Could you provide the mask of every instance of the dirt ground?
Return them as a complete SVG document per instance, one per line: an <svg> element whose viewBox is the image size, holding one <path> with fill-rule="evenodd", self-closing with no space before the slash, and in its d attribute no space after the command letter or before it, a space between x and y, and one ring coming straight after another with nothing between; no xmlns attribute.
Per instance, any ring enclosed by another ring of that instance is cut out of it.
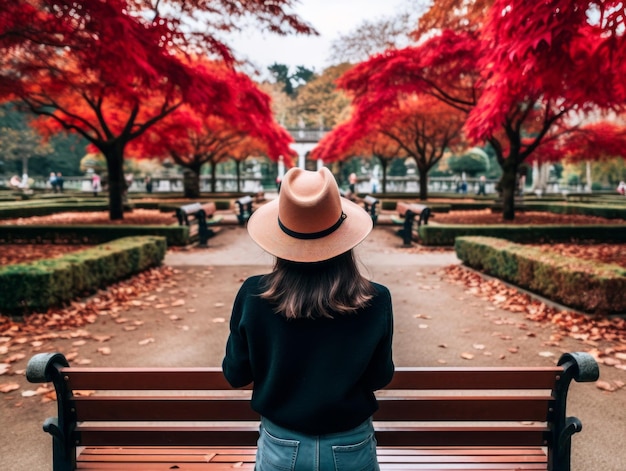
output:
<svg viewBox="0 0 626 471"><path fill-rule="evenodd" d="M209 243L209 248L169 251L163 267L148 275L140 285L131 281L120 284L67 308L70 318L85 320L74 324L59 320L60 313L37 319L39 337L19 322L0 323L0 389L13 384L0 394L0 454L14 471L51 470L51 439L40 429L44 419L56 413L47 388L29 384L24 377L26 362L34 353L58 351L70 356L72 364L104 366L220 366L224 351L232 302L242 281L248 276L269 271L273 259L254 246L241 226L226 226ZM453 251L403 247L392 226L378 226L357 250L367 276L388 286L392 294L395 320L394 357L397 366L478 366L553 365L564 351L614 352L626 347L624 335L618 334L612 341L581 336L571 336L552 320L528 317L528 312L513 308L507 299L518 295L516 290L505 286L498 297L481 296L480 291L450 277L450 269L458 269L459 263ZM626 432L626 387L626 373L618 360L600 364L602 383L572 384L567 412L581 418L584 428L573 440L573 471L623 471L626 455L622 442Z"/></svg>

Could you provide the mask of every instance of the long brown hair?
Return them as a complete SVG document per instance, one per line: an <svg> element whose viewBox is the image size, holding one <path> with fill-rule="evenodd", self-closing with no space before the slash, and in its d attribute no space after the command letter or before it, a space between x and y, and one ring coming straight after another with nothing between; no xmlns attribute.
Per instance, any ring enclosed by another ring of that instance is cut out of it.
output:
<svg viewBox="0 0 626 471"><path fill-rule="evenodd" d="M276 305L274 310L288 318L315 318L354 313L359 309L366 306L374 293L373 285L360 274L352 250L326 261L308 263L294 262L277 258L272 272L264 277L264 291L260 296Z"/></svg>

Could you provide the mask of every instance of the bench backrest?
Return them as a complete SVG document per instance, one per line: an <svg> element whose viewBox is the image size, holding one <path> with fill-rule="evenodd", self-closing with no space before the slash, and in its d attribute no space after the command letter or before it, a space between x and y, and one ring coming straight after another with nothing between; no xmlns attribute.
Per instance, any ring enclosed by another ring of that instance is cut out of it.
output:
<svg viewBox="0 0 626 471"><path fill-rule="evenodd" d="M258 414L250 408L250 389L232 390L219 368L99 368L69 367L61 354L42 354L34 356L27 368L27 377L32 382L53 381L57 392L59 418L47 421L43 428L54 435L66 437L70 446L254 446L258 438ZM570 380L591 381L598 378L597 364L589 354L575 353L561 356L560 366L523 368L398 368L390 384L377 393L380 407L374 417L379 446L545 446L550 450L564 441L569 457L569 440L563 438L563 429L573 426L572 434L580 429L578 419L565 417L565 403Z"/></svg>
<svg viewBox="0 0 626 471"><path fill-rule="evenodd" d="M241 207L243 206L252 204L253 200L251 196L245 196L236 200L236 203Z"/></svg>
<svg viewBox="0 0 626 471"><path fill-rule="evenodd" d="M414 203L409 203L400 201L396 205L396 210L400 216L404 217L407 211L410 210L416 215L420 215L426 209L430 210L430 208L426 205Z"/></svg>
<svg viewBox="0 0 626 471"><path fill-rule="evenodd" d="M547 441L550 428L547 411L555 406L552 392L562 368L499 370L490 371L465 369L434 370L400 369L391 384L378 394L380 407L374 420L393 423L377 428L377 441L382 445L468 446L473 445L541 446ZM255 445L257 437L257 426L234 425L214 431L219 437L206 438L212 427L193 425L174 425L175 422L255 422L260 418L249 406L249 393L231 390L218 369L145 369L101 370L68 368L61 371L73 393L70 399L78 421L89 422L76 427L77 438L83 445L143 445L155 443L176 445L212 443L216 440L225 445ZM446 422L465 422L464 426L452 427ZM151 427L140 426L135 422L151 422ZM113 425L102 426L101 422L121 421ZM97 395L85 395L85 391L97 391ZM445 395L441 391L454 391L454 395ZM161 432L154 431L157 422Z"/></svg>
<svg viewBox="0 0 626 471"><path fill-rule="evenodd" d="M176 215L180 225L189 225L189 216L194 215L198 215L202 210L204 213L204 217L210 217L214 214L216 210L216 206L214 202L203 203L192 203L182 206L176 210Z"/></svg>

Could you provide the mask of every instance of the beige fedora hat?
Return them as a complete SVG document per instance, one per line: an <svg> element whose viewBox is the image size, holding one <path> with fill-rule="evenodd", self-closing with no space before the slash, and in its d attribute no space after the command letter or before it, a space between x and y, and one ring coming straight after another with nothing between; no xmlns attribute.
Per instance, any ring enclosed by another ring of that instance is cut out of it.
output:
<svg viewBox="0 0 626 471"><path fill-rule="evenodd" d="M281 259L299 262L314 262L327 260L348 251L365 239L372 229L373 225L370 215L361 207L341 196L334 175L324 167L318 171L309 171L298 168L293 168L286 172L283 178L278 198L258 208L249 219L247 227L251 238L262 248L269 253Z"/></svg>

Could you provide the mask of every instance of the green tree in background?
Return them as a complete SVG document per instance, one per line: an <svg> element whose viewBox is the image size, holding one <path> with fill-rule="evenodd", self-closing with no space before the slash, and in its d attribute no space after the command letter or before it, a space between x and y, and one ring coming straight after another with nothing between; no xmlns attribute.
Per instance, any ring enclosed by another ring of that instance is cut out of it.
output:
<svg viewBox="0 0 626 471"><path fill-rule="evenodd" d="M290 73L288 65L275 63L268 67L268 69L277 82L283 85L283 90L288 96L293 97L297 94L298 88L312 80L315 76L314 71L303 66L297 66L294 73Z"/></svg>

